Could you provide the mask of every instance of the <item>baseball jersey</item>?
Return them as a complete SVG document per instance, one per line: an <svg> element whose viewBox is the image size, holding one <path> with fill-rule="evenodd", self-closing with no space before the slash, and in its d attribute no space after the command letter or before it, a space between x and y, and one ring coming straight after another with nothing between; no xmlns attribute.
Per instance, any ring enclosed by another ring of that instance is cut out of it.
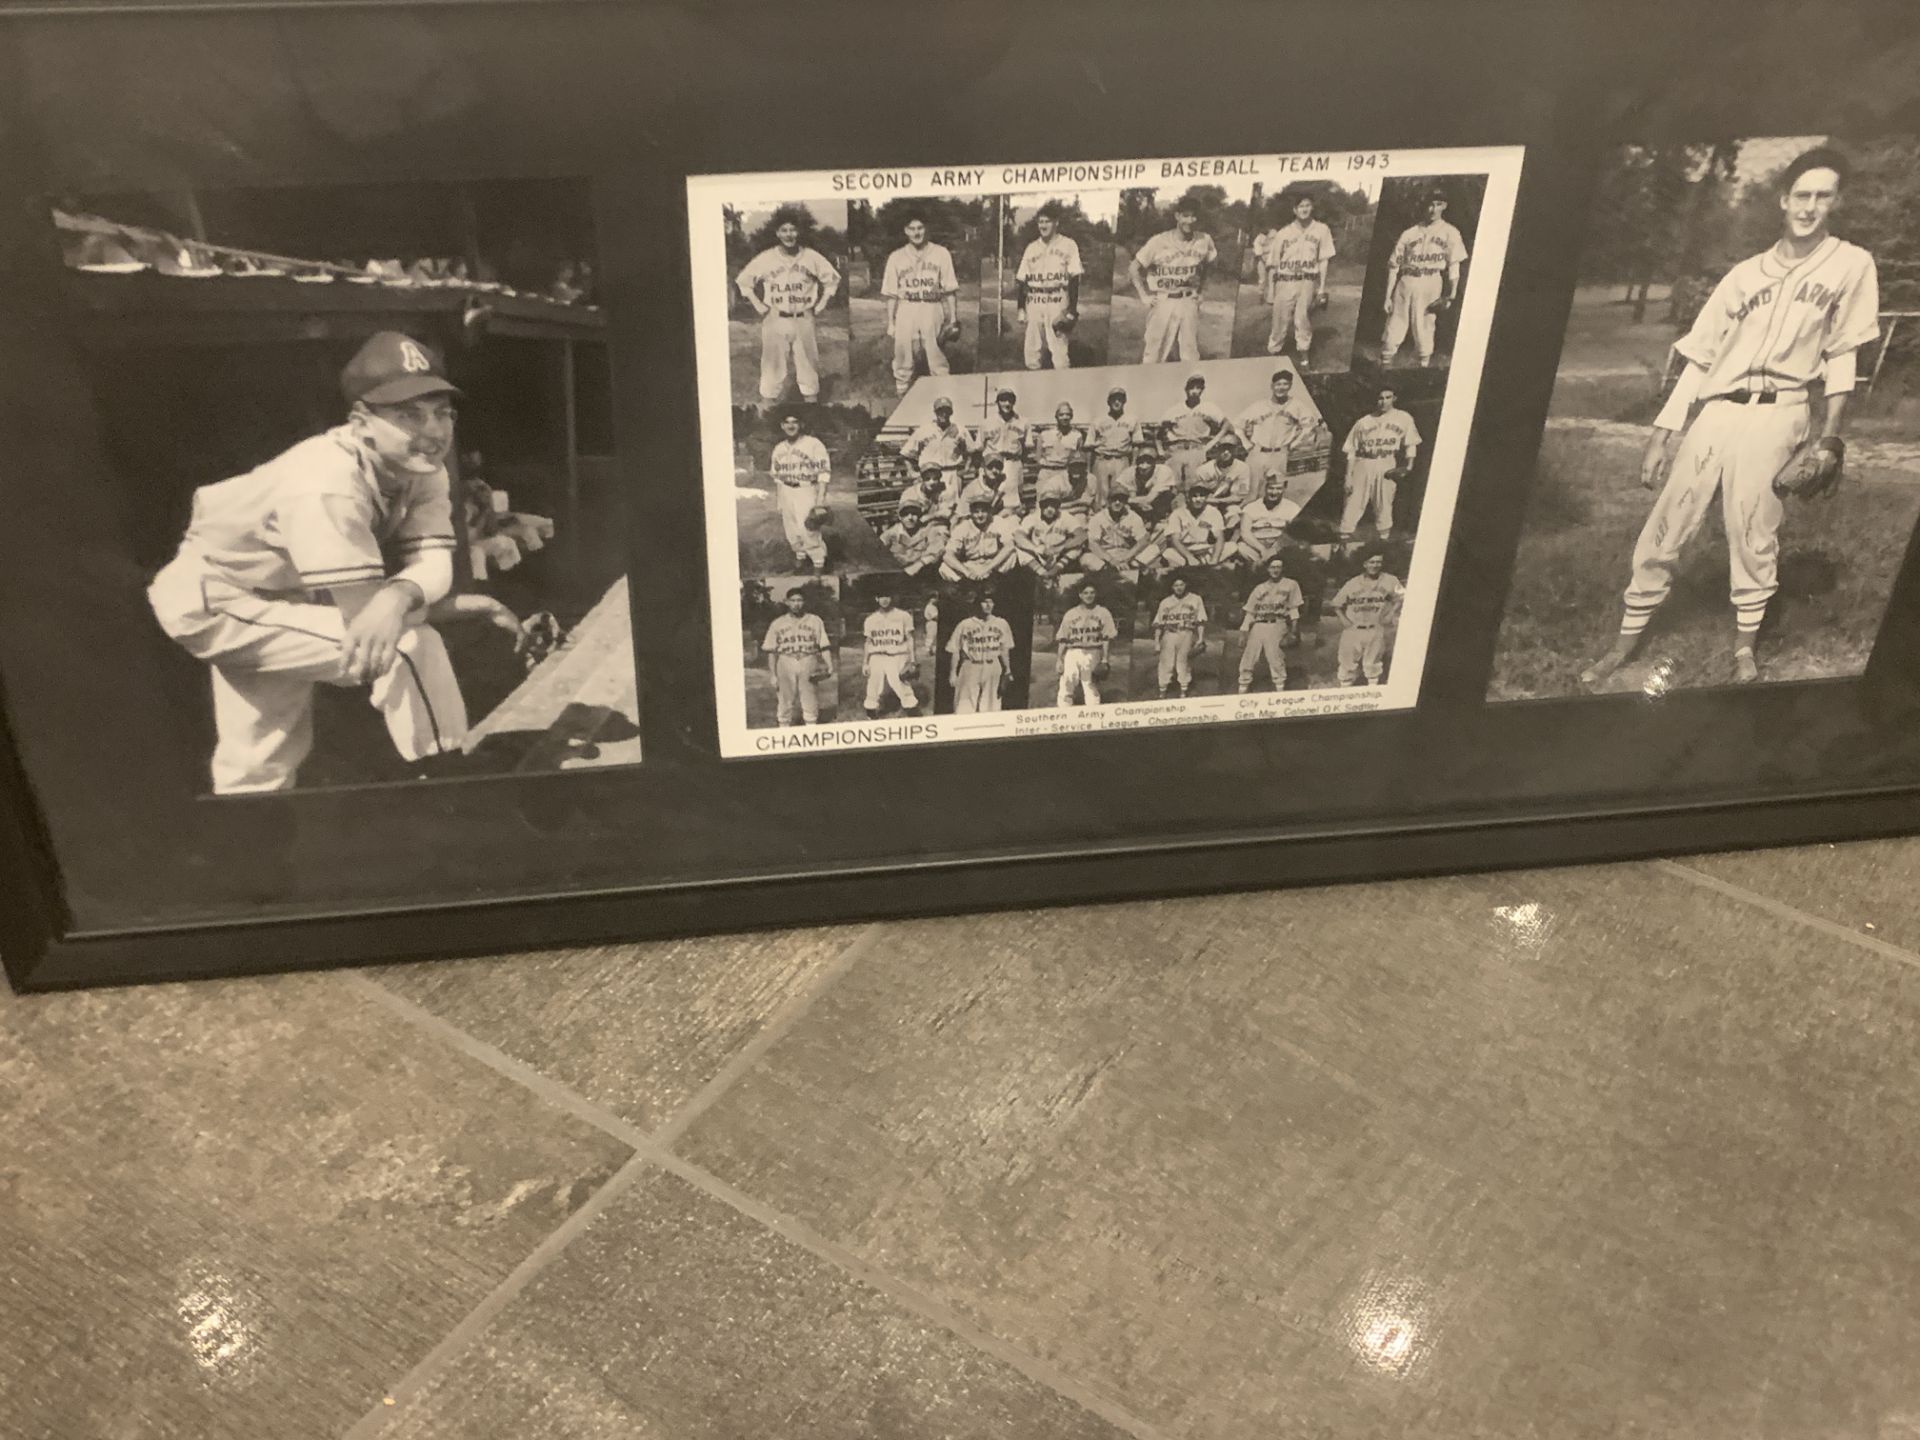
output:
<svg viewBox="0 0 1920 1440"><path fill-rule="evenodd" d="M876 610L868 615L863 624L865 652L870 656L887 655L910 655L912 651L913 620L906 611L896 606L887 610Z"/></svg>
<svg viewBox="0 0 1920 1440"><path fill-rule="evenodd" d="M955 469L964 464L974 447L973 437L967 428L955 422L942 427L935 421L929 421L915 430L900 452L920 466L937 465L944 469Z"/></svg>
<svg viewBox="0 0 1920 1440"><path fill-rule="evenodd" d="M928 242L916 250L911 244L901 246L890 254L884 266L881 295L909 302L938 302L946 295L956 292L959 286L951 255L945 246Z"/></svg>
<svg viewBox="0 0 1920 1440"><path fill-rule="evenodd" d="M923 510L927 519L951 519L955 512L955 501L951 491L943 486L937 498L932 495L921 482L916 481L903 488L896 504L901 507L917 506Z"/></svg>
<svg viewBox="0 0 1920 1440"><path fill-rule="evenodd" d="M1303 607L1304 601L1300 587L1292 578L1284 577L1276 581L1270 579L1259 583L1249 595L1245 605L1246 614L1254 624L1276 623L1297 618Z"/></svg>
<svg viewBox="0 0 1920 1440"><path fill-rule="evenodd" d="M1251 496L1251 471L1244 462L1235 460L1223 468L1215 460L1203 464L1195 473L1195 482L1207 489L1210 500L1216 505L1244 505Z"/></svg>
<svg viewBox="0 0 1920 1440"><path fill-rule="evenodd" d="M1156 233L1147 240L1136 254L1135 261L1145 272L1150 292L1163 298L1184 298L1197 295L1201 268L1217 259L1218 252L1212 236L1197 230L1191 240L1183 240L1177 228Z"/></svg>
<svg viewBox="0 0 1920 1440"><path fill-rule="evenodd" d="M1287 522L1299 509L1288 510L1284 497L1277 505L1269 506L1263 498L1245 505L1239 523L1239 532L1242 537L1259 547L1263 554L1269 552L1284 539Z"/></svg>
<svg viewBox="0 0 1920 1440"><path fill-rule="evenodd" d="M1807 258L1794 263L1780 258L1773 249L1739 263L1718 283L1687 334L1673 346L1681 356L1707 372L1699 393L1704 400L1729 393L1805 389L1830 359L1877 337L1879 294L1875 259L1862 248L1829 235Z"/></svg>
<svg viewBox="0 0 1920 1440"><path fill-rule="evenodd" d="M1025 502L1020 478L1016 475L1003 479L996 492L996 499L999 509L1004 513L1012 514L1017 512L1024 506Z"/></svg>
<svg viewBox="0 0 1920 1440"><path fill-rule="evenodd" d="M1205 504L1197 513L1179 505L1170 513L1163 527L1163 533L1189 551L1208 548L1225 535L1225 527L1221 514L1212 504Z"/></svg>
<svg viewBox="0 0 1920 1440"><path fill-rule="evenodd" d="M1405 229L1394 246L1392 263L1403 275L1426 276L1444 274L1450 267L1470 258L1459 229L1444 219L1432 224L1420 224Z"/></svg>
<svg viewBox="0 0 1920 1440"><path fill-rule="evenodd" d="M936 525L923 525L911 531L897 522L882 533L882 543L897 563L904 567L938 560L944 553L948 539L946 528Z"/></svg>
<svg viewBox="0 0 1920 1440"><path fill-rule="evenodd" d="M1146 524L1137 513L1130 509L1117 520L1104 510L1093 518L1088 527L1089 545L1111 561L1117 563L1123 560L1140 546L1147 538Z"/></svg>
<svg viewBox="0 0 1920 1440"><path fill-rule="evenodd" d="M1271 234L1262 257L1274 278L1283 281L1316 279L1321 266L1330 260L1336 253L1331 230L1320 220L1312 220L1303 229L1297 222L1285 226Z"/></svg>
<svg viewBox="0 0 1920 1440"><path fill-rule="evenodd" d="M1162 422L1169 445L1206 444L1228 426L1224 412L1203 397L1196 405L1190 406L1183 401L1177 404L1167 413Z"/></svg>
<svg viewBox="0 0 1920 1440"><path fill-rule="evenodd" d="M1142 488L1137 468L1130 479L1124 492L1131 506L1143 513L1156 512L1174 492L1175 484L1171 471L1164 465L1156 465L1152 472L1146 485Z"/></svg>
<svg viewBox="0 0 1920 1440"><path fill-rule="evenodd" d="M182 549L194 552L214 576L242 590L292 594L385 580L390 552L401 565L428 550L454 550L449 479L443 467L430 475L407 475L382 483L382 471L346 425L303 441L246 474L197 488Z"/></svg>
<svg viewBox="0 0 1920 1440"><path fill-rule="evenodd" d="M1328 607L1342 616L1349 626L1356 628L1374 628L1383 623L1404 591L1395 575L1384 571L1377 579L1370 579L1363 573L1353 576L1343 585Z"/></svg>
<svg viewBox="0 0 1920 1440"><path fill-rule="evenodd" d="M1352 458L1375 459L1396 457L1404 446L1408 464L1412 463L1420 444L1420 436L1414 421L1406 412L1393 408L1384 414L1370 413L1357 420L1349 432L1343 447L1347 455Z"/></svg>
<svg viewBox="0 0 1920 1440"><path fill-rule="evenodd" d="M803 435L791 440L782 440L774 446L769 463L770 472L777 483L788 486L825 485L830 480L831 462L824 444L818 437Z"/></svg>
<svg viewBox="0 0 1920 1440"><path fill-rule="evenodd" d="M991 504L995 502L998 492L996 486L986 478L985 474L976 474L962 486L956 498L956 511L964 515L970 508L973 501L977 499L984 499Z"/></svg>
<svg viewBox="0 0 1920 1440"><path fill-rule="evenodd" d="M1003 509L995 514L988 527L991 532L1000 536L1007 544L1013 544L1016 536L1020 534L1025 518L1014 509Z"/></svg>
<svg viewBox="0 0 1920 1440"><path fill-rule="evenodd" d="M1071 522L1064 514L1049 522L1038 512L1022 520L1018 529L1030 547L1044 556L1052 556L1066 549L1075 542L1083 539L1081 527Z"/></svg>
<svg viewBox="0 0 1920 1440"><path fill-rule="evenodd" d="M1139 442L1138 425L1125 413L1120 417L1105 416L1088 427L1092 447L1097 455L1109 457L1130 457Z"/></svg>
<svg viewBox="0 0 1920 1440"><path fill-rule="evenodd" d="M1162 599L1156 611L1153 623L1155 630L1197 631L1206 624L1208 617L1203 599L1197 594L1190 592L1183 596L1168 595Z"/></svg>
<svg viewBox="0 0 1920 1440"><path fill-rule="evenodd" d="M1104 606L1097 604L1093 606L1076 605L1065 613L1056 628L1056 640L1064 649L1098 649L1119 636L1112 613Z"/></svg>
<svg viewBox="0 0 1920 1440"><path fill-rule="evenodd" d="M1015 637L1006 620L998 615L967 617L956 626L947 645L947 651L974 663L990 663L1004 660L1015 647Z"/></svg>
<svg viewBox="0 0 1920 1440"><path fill-rule="evenodd" d="M777 616L768 628L761 649L766 652L789 656L814 656L830 649L830 640L824 623L818 615L806 613L796 616L788 612Z"/></svg>
<svg viewBox="0 0 1920 1440"><path fill-rule="evenodd" d="M762 300L777 314L800 315L815 308L838 291L840 275L828 260L810 248L802 247L791 255L778 246L762 251L741 270L736 282L738 289L751 299L757 285Z"/></svg>
<svg viewBox="0 0 1920 1440"><path fill-rule="evenodd" d="M1263 450L1278 450L1288 448L1315 425L1315 416L1291 394L1286 402L1277 402L1269 398L1257 403L1244 412L1238 423L1238 432L1249 445Z"/></svg>
<svg viewBox="0 0 1920 1440"><path fill-rule="evenodd" d="M1043 469L1064 469L1086 446L1086 432L1072 426L1062 433L1057 424L1032 432L1032 441L1039 467Z"/></svg>
<svg viewBox="0 0 1920 1440"><path fill-rule="evenodd" d="M969 565L996 559L1007 547L1010 542L1004 533L991 526L984 528L977 526L969 520L954 529L949 539L946 554L947 560Z"/></svg>
<svg viewBox="0 0 1920 1440"><path fill-rule="evenodd" d="M1068 292L1068 279L1081 277L1084 273L1078 247L1075 241L1057 232L1050 241L1034 240L1026 247L1015 277L1026 284L1028 302L1044 306L1064 305Z"/></svg>
<svg viewBox="0 0 1920 1440"><path fill-rule="evenodd" d="M1028 422L1017 415L1007 419L1000 418L997 411L983 426L981 433L981 445L983 450L1003 456L1012 468L1024 454L1028 436Z"/></svg>

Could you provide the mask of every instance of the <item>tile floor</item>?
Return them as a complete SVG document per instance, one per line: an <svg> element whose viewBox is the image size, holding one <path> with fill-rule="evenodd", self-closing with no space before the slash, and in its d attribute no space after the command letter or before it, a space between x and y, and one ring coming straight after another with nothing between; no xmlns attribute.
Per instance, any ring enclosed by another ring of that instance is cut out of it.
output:
<svg viewBox="0 0 1920 1440"><path fill-rule="evenodd" d="M0 1000L0 1436L7 1440L725 1440L1490 1437L1920 1440L1920 840L681 942L261 980Z"/></svg>

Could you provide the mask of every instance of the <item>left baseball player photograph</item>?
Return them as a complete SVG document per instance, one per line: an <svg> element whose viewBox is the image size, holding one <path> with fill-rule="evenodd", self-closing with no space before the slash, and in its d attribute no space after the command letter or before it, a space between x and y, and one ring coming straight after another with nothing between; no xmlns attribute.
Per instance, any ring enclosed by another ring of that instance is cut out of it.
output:
<svg viewBox="0 0 1920 1440"><path fill-rule="evenodd" d="M1272 193L1257 192L1252 207L1252 235L1241 264L1232 347L1233 356L1290 355L1302 371L1345 370L1352 357L1381 181L1363 176L1347 187L1331 181L1297 182Z"/></svg>
<svg viewBox="0 0 1920 1440"><path fill-rule="evenodd" d="M851 201L848 219L848 271L852 332L850 394L883 414L912 388L917 377L972 374L979 370L982 253L992 241L997 211L996 197L932 196L881 202Z"/></svg>
<svg viewBox="0 0 1920 1440"><path fill-rule="evenodd" d="M1027 370L1081 368L1106 364L1114 277L1114 228L1118 208L1116 191L1080 193L1000 196L995 242L982 258L981 366Z"/></svg>
<svg viewBox="0 0 1920 1440"><path fill-rule="evenodd" d="M1235 178L1224 184L1195 184L1182 189L1130 189L1119 191L1108 359L1110 364L1164 364L1228 357L1231 353L1241 268L1251 220L1255 186L1252 181Z"/></svg>
<svg viewBox="0 0 1920 1440"><path fill-rule="evenodd" d="M785 728L831 722L840 716L838 666L843 626L840 578L831 576L797 575L745 580L742 587L741 610L747 717L751 729Z"/></svg>
<svg viewBox="0 0 1920 1440"><path fill-rule="evenodd" d="M855 473L858 457L865 452L873 431L871 417L861 407L785 404L762 413L736 413L736 504L742 574L823 573L852 566L870 567L886 564L886 547L862 513Z"/></svg>
<svg viewBox="0 0 1920 1440"><path fill-rule="evenodd" d="M847 201L837 200L791 201L764 207L728 206L724 209L730 313L729 350L735 404L773 406L785 401L816 403L844 400L850 365L850 329L846 272Z"/></svg>
<svg viewBox="0 0 1920 1440"><path fill-rule="evenodd" d="M1033 658L1029 704L1034 709L1098 706L1137 698L1132 659L1137 585L1110 573L1068 573L1041 582L1033 623Z"/></svg>
<svg viewBox="0 0 1920 1440"><path fill-rule="evenodd" d="M938 713L968 716L1028 708L1028 681L1034 658L1032 648L1036 587L1030 571L1015 569L984 578L942 582L934 598L935 703Z"/></svg>
<svg viewBox="0 0 1920 1440"><path fill-rule="evenodd" d="M610 385L589 192L579 182L535 181L198 192L190 196L64 195L48 207L53 236L93 324L84 347L127 496L128 529L178 706L173 732L202 757L205 788L220 796L637 762L639 710L611 424Z"/></svg>
<svg viewBox="0 0 1920 1440"><path fill-rule="evenodd" d="M1393 177L1382 185L1357 323L1355 356L1379 368L1446 368L1450 361L1486 187L1484 175Z"/></svg>
<svg viewBox="0 0 1920 1440"><path fill-rule="evenodd" d="M938 658L926 641L925 608L937 598L938 578L932 571L912 576L895 570L848 576L841 589L845 650L839 669L838 713L843 717L877 719L931 714L934 708Z"/></svg>

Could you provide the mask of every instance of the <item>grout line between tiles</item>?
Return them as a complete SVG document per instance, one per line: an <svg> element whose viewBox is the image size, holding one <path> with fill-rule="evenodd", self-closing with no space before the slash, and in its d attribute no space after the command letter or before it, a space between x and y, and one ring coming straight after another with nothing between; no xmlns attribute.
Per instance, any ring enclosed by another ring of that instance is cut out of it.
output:
<svg viewBox="0 0 1920 1440"><path fill-rule="evenodd" d="M1680 879L1766 911L1776 917L1850 943L1855 946L1907 966L1920 968L1920 955L1835 921L1816 915L1677 861L1657 860L1655 866Z"/></svg>

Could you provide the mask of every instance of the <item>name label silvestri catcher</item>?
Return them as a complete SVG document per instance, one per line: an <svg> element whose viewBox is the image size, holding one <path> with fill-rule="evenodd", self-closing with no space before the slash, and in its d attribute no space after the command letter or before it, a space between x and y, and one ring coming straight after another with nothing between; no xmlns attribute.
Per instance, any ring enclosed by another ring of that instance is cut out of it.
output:
<svg viewBox="0 0 1920 1440"><path fill-rule="evenodd" d="M1395 711L1417 702L1523 159L1519 146L1106 159L1057 158L692 177L688 192L716 705L722 755L741 758Z"/></svg>

